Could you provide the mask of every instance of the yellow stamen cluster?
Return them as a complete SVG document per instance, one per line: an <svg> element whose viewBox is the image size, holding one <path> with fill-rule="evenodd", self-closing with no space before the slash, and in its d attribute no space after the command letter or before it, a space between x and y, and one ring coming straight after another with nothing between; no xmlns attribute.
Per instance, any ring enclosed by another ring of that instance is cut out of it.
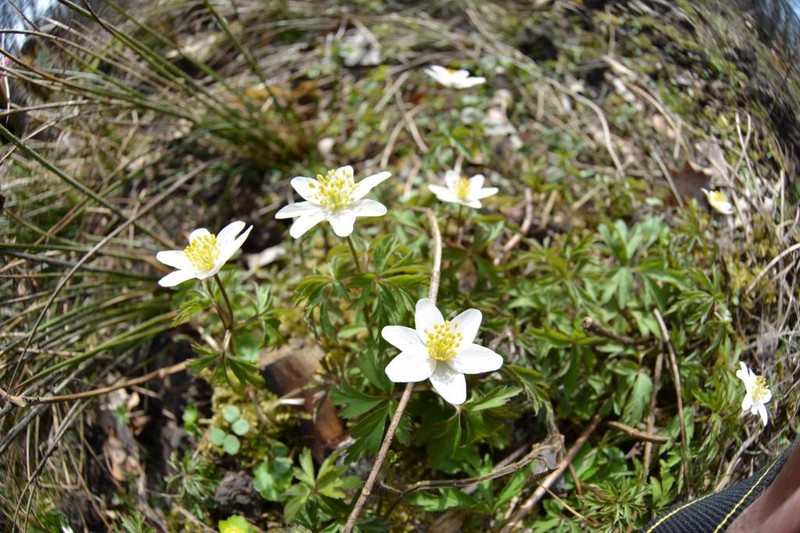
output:
<svg viewBox="0 0 800 533"><path fill-rule="evenodd" d="M214 234L210 234L197 237L183 251L193 267L200 271L206 271L213 268L219 256L220 250L219 244Z"/></svg>
<svg viewBox="0 0 800 533"><path fill-rule="evenodd" d="M438 361L446 361L453 358L457 355L457 350L460 345L462 338L461 333L456 331L458 325L454 325L452 329L448 320L444 322L433 326L433 331L426 329L427 343L428 353L430 357Z"/></svg>
<svg viewBox="0 0 800 533"><path fill-rule="evenodd" d="M767 385L766 380L763 376L757 376L753 387L752 394L753 401L757 403L763 403L767 396L768 389Z"/></svg>
<svg viewBox="0 0 800 533"><path fill-rule="evenodd" d="M311 199L316 202L321 206L331 211L336 211L351 204L353 200L352 196L355 186L352 172L340 169L341 171L329 170L326 176L317 175L318 186L313 183L309 185L315 191Z"/></svg>
<svg viewBox="0 0 800 533"><path fill-rule="evenodd" d="M710 201L719 203L722 202L726 202L728 201L724 194L720 191L717 190L710 193Z"/></svg>
<svg viewBox="0 0 800 533"><path fill-rule="evenodd" d="M464 177L459 177L456 181L453 187L455 195L461 200L465 202L468 198L470 189L470 180Z"/></svg>

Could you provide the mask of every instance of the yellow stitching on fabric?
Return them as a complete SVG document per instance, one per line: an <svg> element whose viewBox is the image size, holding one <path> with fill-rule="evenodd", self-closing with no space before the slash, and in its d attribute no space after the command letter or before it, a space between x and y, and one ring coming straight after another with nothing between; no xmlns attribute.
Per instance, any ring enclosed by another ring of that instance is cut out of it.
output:
<svg viewBox="0 0 800 533"><path fill-rule="evenodd" d="M659 526L667 520L677 513L710 497L714 493L710 493L700 498L690 501L683 505L675 509L663 517L655 523L648 529L641 533L649 533L655 530Z"/></svg>
<svg viewBox="0 0 800 533"><path fill-rule="evenodd" d="M715 493L711 493L699 498L691 501L675 509L663 517L642 533L650 533L666 521L677 513L682 511L693 505L701 502L714 494ZM719 532L721 528L754 489L759 486L765 477L770 473L777 463L779 459L775 459L771 465L745 495L740 500L718 526L714 533Z"/></svg>
<svg viewBox="0 0 800 533"><path fill-rule="evenodd" d="M771 472L777 463L777 458L758 480L743 496L720 523L714 531L714 533L720 532L727 522L753 491L758 487L759 487L764 478Z"/></svg>

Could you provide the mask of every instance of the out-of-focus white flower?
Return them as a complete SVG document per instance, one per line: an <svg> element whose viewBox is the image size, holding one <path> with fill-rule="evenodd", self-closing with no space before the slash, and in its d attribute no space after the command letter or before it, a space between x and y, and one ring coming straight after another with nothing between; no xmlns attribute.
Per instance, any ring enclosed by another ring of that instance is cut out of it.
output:
<svg viewBox="0 0 800 533"><path fill-rule="evenodd" d="M734 213L734 208L732 204L724 194L718 190L711 191L704 188L702 190L705 195L708 202L711 207L718 212L725 215L730 215Z"/></svg>
<svg viewBox="0 0 800 533"><path fill-rule="evenodd" d="M754 374L747 366L744 362L740 362L740 369L736 372L736 376L744 382L746 393L741 405L743 411L750 411L751 414L758 414L761 418L764 425L768 425L768 413L765 404L771 400L772 394L770 390L767 386L766 379L762 376Z"/></svg>
<svg viewBox="0 0 800 533"><path fill-rule="evenodd" d="M277 212L275 217L279 219L297 218L290 229L290 234L295 240L322 221L328 220L338 237L348 237L352 232L356 217L383 216L387 211L386 207L378 201L363 198L370 190L390 177L391 172L382 172L370 176L357 183L354 182L353 167L345 166L329 171L325 176L317 175L317 179L300 176L291 179L291 185L305 201L287 205Z"/></svg>
<svg viewBox="0 0 800 533"><path fill-rule="evenodd" d="M343 43L340 49L339 55L343 60L345 65L349 67L361 65L362 66L372 66L380 64L382 60L380 51L380 47L377 42L365 35L359 31L349 36Z"/></svg>
<svg viewBox="0 0 800 533"><path fill-rule="evenodd" d="M449 88L462 89L479 85L485 82L485 77L471 77L469 71L462 69L451 69L443 67L439 65L432 65L424 69L424 72L442 85Z"/></svg>
<svg viewBox="0 0 800 533"><path fill-rule="evenodd" d="M481 200L493 195L497 193L499 189L495 187L482 188L485 180L483 175L479 174L469 178L461 176L456 172L452 170L448 170L445 175L446 187L430 184L429 188L436 196L438 199L442 201L455 203L477 209L482 207Z"/></svg>
<svg viewBox="0 0 800 533"><path fill-rule="evenodd" d="M160 279L158 283L164 287L171 287L193 278L201 280L214 276L230 258L242 245L252 229L252 225L245 230L246 223L239 221L234 221L222 229L218 235L212 234L205 228L196 229L189 235L189 245L182 250L161 251L157 253L156 258L160 262L177 270Z"/></svg>
<svg viewBox="0 0 800 533"><path fill-rule="evenodd" d="M481 312L473 308L463 312L450 321L445 321L440 311L430 299L425 298L417 302L415 314L415 329L402 326L385 326L381 333L383 338L402 352L387 364L385 371L390 380L403 383L424 381L429 378L434 389L449 403L458 405L466 402L466 380L463 374L474 374L498 370L503 364L502 356L489 349L473 343L482 320Z"/></svg>

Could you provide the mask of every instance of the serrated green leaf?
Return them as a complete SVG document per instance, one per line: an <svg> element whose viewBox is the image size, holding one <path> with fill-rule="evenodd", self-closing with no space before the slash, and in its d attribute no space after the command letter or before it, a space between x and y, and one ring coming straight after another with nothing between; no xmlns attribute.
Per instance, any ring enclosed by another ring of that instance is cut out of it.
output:
<svg viewBox="0 0 800 533"><path fill-rule="evenodd" d="M643 372L639 372L634 379L633 385L622 413L622 421L627 424L633 426L642 421L644 412L649 404L653 385L652 380L649 375Z"/></svg>
<svg viewBox="0 0 800 533"><path fill-rule="evenodd" d="M352 419L356 418L373 409L382 403L387 401L386 398L378 397L363 393L345 383L341 389L337 389L332 392L331 397L335 405L340 406L339 413L343 418Z"/></svg>

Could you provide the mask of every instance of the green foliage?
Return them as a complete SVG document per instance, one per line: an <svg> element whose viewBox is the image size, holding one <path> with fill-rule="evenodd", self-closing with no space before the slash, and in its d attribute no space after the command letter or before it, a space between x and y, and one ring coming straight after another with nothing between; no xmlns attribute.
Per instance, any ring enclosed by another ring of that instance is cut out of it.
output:
<svg viewBox="0 0 800 533"><path fill-rule="evenodd" d="M281 444L272 445L270 456L257 466L253 474L253 485L255 490L265 499L269 501L280 502L284 502L289 496L287 491L291 485L293 478L292 463L291 459L287 456L288 448Z"/></svg>
<svg viewBox="0 0 800 533"><path fill-rule="evenodd" d="M240 409L234 405L228 405L222 411L223 418L232 433L228 433L224 429L217 427L211 427L209 436L211 444L217 447L221 447L226 454L230 455L236 455L239 451L241 447L241 440L238 438L244 436L250 431L250 423L243 417Z"/></svg>
<svg viewBox="0 0 800 533"><path fill-rule="evenodd" d="M347 508L343 501L347 496L346 490L358 487L362 481L356 476L343 477L345 467L335 465L338 455L334 453L324 460L316 474L310 452L306 448L299 456L299 467L293 467L293 473L297 483L293 484L285 493L288 499L284 508L284 514L287 522L291 524L295 523L316 531L320 531L324 523L336 518L340 519L346 515Z"/></svg>
<svg viewBox="0 0 800 533"><path fill-rule="evenodd" d="M255 533L257 530L249 524L245 517L238 515L233 515L225 520L218 521L218 529L219 533Z"/></svg>

